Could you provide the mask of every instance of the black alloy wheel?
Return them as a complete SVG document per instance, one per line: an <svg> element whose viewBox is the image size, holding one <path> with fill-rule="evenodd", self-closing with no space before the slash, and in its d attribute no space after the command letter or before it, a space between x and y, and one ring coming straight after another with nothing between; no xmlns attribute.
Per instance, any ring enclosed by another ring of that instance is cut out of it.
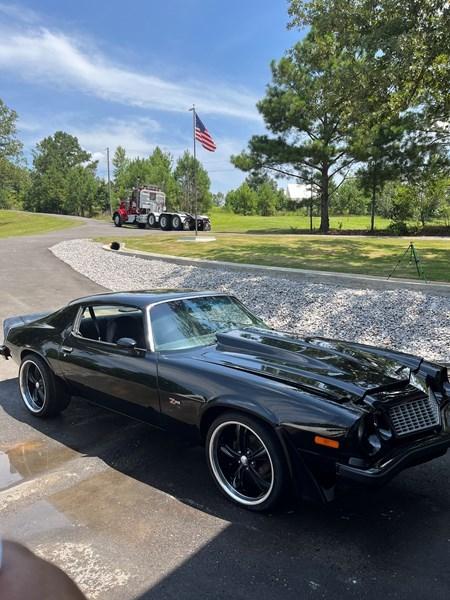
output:
<svg viewBox="0 0 450 600"><path fill-rule="evenodd" d="M22 399L29 412L38 417L44 417L55 416L64 410L70 402L70 398L63 384L56 378L43 359L36 356L28 354L23 359L20 366L19 375L19 386Z"/></svg>
<svg viewBox="0 0 450 600"><path fill-rule="evenodd" d="M256 419L237 413L226 413L214 421L207 434L206 452L209 469L218 487L227 498L239 505L253 511L266 511L273 508L280 500L286 487L287 477L286 466L283 454L275 434L270 428Z"/></svg>

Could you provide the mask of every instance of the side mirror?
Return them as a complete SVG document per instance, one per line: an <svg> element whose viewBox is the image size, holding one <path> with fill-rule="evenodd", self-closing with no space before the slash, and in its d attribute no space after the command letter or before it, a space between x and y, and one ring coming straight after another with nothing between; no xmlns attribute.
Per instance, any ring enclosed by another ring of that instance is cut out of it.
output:
<svg viewBox="0 0 450 600"><path fill-rule="evenodd" d="M116 343L119 348L129 350L133 350L137 347L137 343L134 339L126 337L124 337L117 340Z"/></svg>

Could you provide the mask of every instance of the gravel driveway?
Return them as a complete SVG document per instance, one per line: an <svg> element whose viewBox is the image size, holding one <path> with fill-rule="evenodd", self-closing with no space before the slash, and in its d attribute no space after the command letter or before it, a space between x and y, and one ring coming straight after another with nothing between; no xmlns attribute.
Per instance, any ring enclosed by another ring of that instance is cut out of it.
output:
<svg viewBox="0 0 450 600"><path fill-rule="evenodd" d="M51 249L54 254L77 271L100 285L113 290L149 289L158 287L209 289L233 293L271 326L301 335L317 335L337 338L384 346L421 355L431 360L450 362L450 298L404 289L392 290L354 289L336 285L308 283L253 274L247 271L239 272L192 266L184 266L160 260L147 260L104 251L100 244L87 240L72 240L59 243Z"/></svg>

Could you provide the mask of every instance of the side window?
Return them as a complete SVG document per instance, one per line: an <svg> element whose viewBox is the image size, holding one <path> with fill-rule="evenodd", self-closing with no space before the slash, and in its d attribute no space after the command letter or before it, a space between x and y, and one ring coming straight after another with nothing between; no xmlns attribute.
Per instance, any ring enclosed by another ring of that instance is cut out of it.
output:
<svg viewBox="0 0 450 600"><path fill-rule="evenodd" d="M144 322L143 314L141 310L133 307L123 306L92 305L84 307L81 316L78 326L78 334L85 338L114 344L121 338L127 337L135 340L138 348L146 349Z"/></svg>

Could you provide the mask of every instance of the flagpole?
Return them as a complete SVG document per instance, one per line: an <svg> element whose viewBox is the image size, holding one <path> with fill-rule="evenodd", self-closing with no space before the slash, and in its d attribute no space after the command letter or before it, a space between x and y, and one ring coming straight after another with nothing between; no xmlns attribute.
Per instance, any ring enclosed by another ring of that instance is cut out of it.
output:
<svg viewBox="0 0 450 600"><path fill-rule="evenodd" d="M196 120L196 116L195 103L192 107L193 119L193 155L194 159L193 180L194 207L195 227L195 236L198 237L198 231L197 208L197 200L196 177L196 137L195 132Z"/></svg>

